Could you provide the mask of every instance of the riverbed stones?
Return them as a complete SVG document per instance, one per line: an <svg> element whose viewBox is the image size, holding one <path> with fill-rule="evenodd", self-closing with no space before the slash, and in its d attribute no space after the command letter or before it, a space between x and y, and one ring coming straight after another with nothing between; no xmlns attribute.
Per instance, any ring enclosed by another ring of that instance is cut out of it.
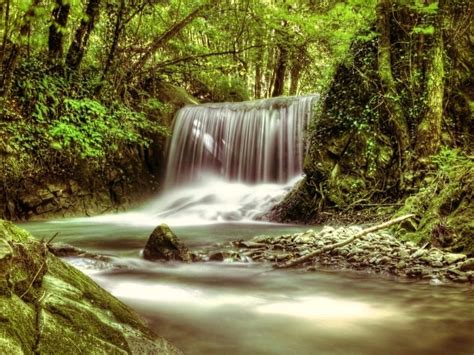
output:
<svg viewBox="0 0 474 355"><path fill-rule="evenodd" d="M469 259L463 262L459 267L460 270L465 271L474 271L474 258L469 258Z"/></svg>
<svg viewBox="0 0 474 355"><path fill-rule="evenodd" d="M370 233L342 247L329 250L298 266L308 269L315 269L326 268L342 270L361 270L424 280L439 280L435 283L448 281L463 282L473 282L474 268L474 258L467 259L465 254L448 253L436 248L425 245L418 247L415 243L399 240L387 232ZM303 233L287 234L279 236L267 236L261 235L246 241L235 241L221 246L224 248L233 247L242 258L235 258L236 261L245 261L244 256L255 262L267 262L273 264L278 264L287 262L305 255L314 251L343 241L360 231L361 227L346 227L338 228L327 226L319 231L309 230Z"/></svg>
<svg viewBox="0 0 474 355"><path fill-rule="evenodd" d="M166 341L152 333L132 310L104 290L88 277L50 253L45 243L37 241L26 232L9 223L0 220L0 242L8 244L10 250L7 257L0 260L0 280L8 280L0 289L0 354L153 354L178 354L181 353Z"/></svg>
<svg viewBox="0 0 474 355"><path fill-rule="evenodd" d="M160 226L156 227L150 236L145 246L143 253L144 258L151 261L182 261L189 262L193 260L187 248L170 229L168 225L162 223Z"/></svg>
<svg viewBox="0 0 474 355"><path fill-rule="evenodd" d="M468 257L464 254L458 254L452 253L448 253L444 255L444 261L449 265L465 260Z"/></svg>

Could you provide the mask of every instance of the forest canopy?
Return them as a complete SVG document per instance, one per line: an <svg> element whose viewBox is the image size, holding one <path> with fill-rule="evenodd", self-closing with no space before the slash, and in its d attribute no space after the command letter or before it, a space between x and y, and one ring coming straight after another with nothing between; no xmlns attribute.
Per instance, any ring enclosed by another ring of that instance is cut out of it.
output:
<svg viewBox="0 0 474 355"><path fill-rule="evenodd" d="M118 95L123 98L148 97L155 81L170 81L187 89L191 94L203 99L219 101L233 99L237 100L320 91L330 78L334 64L343 59L356 32L374 19L375 1L259 1L251 0L229 1L184 1L100 0L80 1L2 0L0 36L1 36L2 88L4 97L17 88L12 73L25 66L32 66L34 61L40 61L43 68L51 73L63 73L68 79L79 72L90 81L88 88L109 98Z"/></svg>

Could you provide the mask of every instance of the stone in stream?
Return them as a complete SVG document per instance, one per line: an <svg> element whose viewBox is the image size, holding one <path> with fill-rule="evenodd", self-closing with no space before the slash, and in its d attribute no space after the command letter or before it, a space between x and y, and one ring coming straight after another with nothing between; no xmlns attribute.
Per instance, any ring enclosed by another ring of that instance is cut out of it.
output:
<svg viewBox="0 0 474 355"><path fill-rule="evenodd" d="M462 263L459 267L460 270L463 271L474 271L474 258L470 258Z"/></svg>
<svg viewBox="0 0 474 355"><path fill-rule="evenodd" d="M167 224L161 224L160 226L156 227L150 236L145 246L143 253L144 258L151 261L173 261L171 260L190 262L192 258L187 248L170 229Z"/></svg>
<svg viewBox="0 0 474 355"><path fill-rule="evenodd" d="M8 222L0 220L0 354L182 354L166 341L152 333L131 309L104 290L87 276L50 253L45 243L35 240L30 234Z"/></svg>

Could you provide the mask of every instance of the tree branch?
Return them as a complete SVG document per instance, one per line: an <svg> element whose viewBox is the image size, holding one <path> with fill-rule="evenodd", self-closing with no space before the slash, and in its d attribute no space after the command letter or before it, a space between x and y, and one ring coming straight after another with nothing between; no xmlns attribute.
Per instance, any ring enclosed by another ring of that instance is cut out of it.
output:
<svg viewBox="0 0 474 355"><path fill-rule="evenodd" d="M164 62L161 63L156 66L160 68L186 61L190 61L198 59L210 57L214 56L229 55L233 55L241 53L251 49L256 48L265 47L262 45L254 45L238 50L232 50L217 52L208 53L200 55L195 55L183 57Z"/></svg>

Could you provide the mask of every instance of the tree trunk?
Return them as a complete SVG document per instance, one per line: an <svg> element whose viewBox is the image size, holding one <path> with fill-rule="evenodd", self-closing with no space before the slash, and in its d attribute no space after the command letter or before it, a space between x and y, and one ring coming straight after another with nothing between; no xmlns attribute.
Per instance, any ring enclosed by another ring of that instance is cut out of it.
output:
<svg viewBox="0 0 474 355"><path fill-rule="evenodd" d="M262 74L263 76L262 68L264 60L264 54L265 48L263 48L263 45L261 39L257 39L256 45L258 48L256 52L257 53L257 57L255 61L255 75L254 96L256 99L261 98L262 92Z"/></svg>
<svg viewBox="0 0 474 355"><path fill-rule="evenodd" d="M66 27L70 10L70 4L61 0L56 0L56 5L52 12L53 21L49 28L48 49L48 59L51 64L53 64L62 59L64 46L64 36L63 32Z"/></svg>
<svg viewBox="0 0 474 355"><path fill-rule="evenodd" d="M444 70L444 49L441 26L442 22L441 15L438 15L437 25L435 29L433 45L430 51L429 62L426 75L426 84L425 97L427 109L421 121L417 127L416 138L416 144L415 148L420 164L428 161L429 157L437 153L439 149L441 140L441 131L443 112L444 84L445 71Z"/></svg>
<svg viewBox="0 0 474 355"><path fill-rule="evenodd" d="M279 54L277 64L275 70L275 77L272 95L272 97L275 97L283 95L284 91L285 78L286 72L288 52L286 48L280 45L279 50Z"/></svg>
<svg viewBox="0 0 474 355"><path fill-rule="evenodd" d="M5 53L8 36L10 20L10 0L6 0L5 6L5 10L4 31L2 42L2 46L0 52L0 66L3 62L3 60Z"/></svg>
<svg viewBox="0 0 474 355"><path fill-rule="evenodd" d="M26 41L31 30L32 21L36 16L37 12L37 8L42 0L33 0L33 1L28 9L25 13L22 19L22 23L19 32L19 40L11 46L10 52L7 58L4 58L2 65L2 75L0 85L0 95L4 97L9 96L13 80L13 75L24 48L25 41Z"/></svg>
<svg viewBox="0 0 474 355"><path fill-rule="evenodd" d="M385 105L387 109L389 118L393 125L399 149L399 156L402 161L405 156L406 152L410 144L409 133L407 123L404 117L404 113L401 105L392 72L391 57L390 24L391 9L392 7L391 0L379 0L377 8L377 32L379 33L378 46L378 73L382 86Z"/></svg>
<svg viewBox="0 0 474 355"><path fill-rule="evenodd" d="M99 13L100 4L100 0L89 0L86 10L85 15L75 33L74 38L69 48L66 59L66 65L69 70L73 72L78 70L82 61L89 38L94 26Z"/></svg>
<svg viewBox="0 0 474 355"><path fill-rule="evenodd" d="M123 20L123 17L125 13L125 0L121 0L114 29L114 33L112 43L107 58L104 68L102 78L105 78L110 68L115 57L116 49L117 51L119 41L123 28L122 24Z"/></svg>
<svg viewBox="0 0 474 355"><path fill-rule="evenodd" d="M297 94L298 89L298 85L301 72L301 64L298 60L298 59L294 61L290 70L290 84L289 95L293 96Z"/></svg>

